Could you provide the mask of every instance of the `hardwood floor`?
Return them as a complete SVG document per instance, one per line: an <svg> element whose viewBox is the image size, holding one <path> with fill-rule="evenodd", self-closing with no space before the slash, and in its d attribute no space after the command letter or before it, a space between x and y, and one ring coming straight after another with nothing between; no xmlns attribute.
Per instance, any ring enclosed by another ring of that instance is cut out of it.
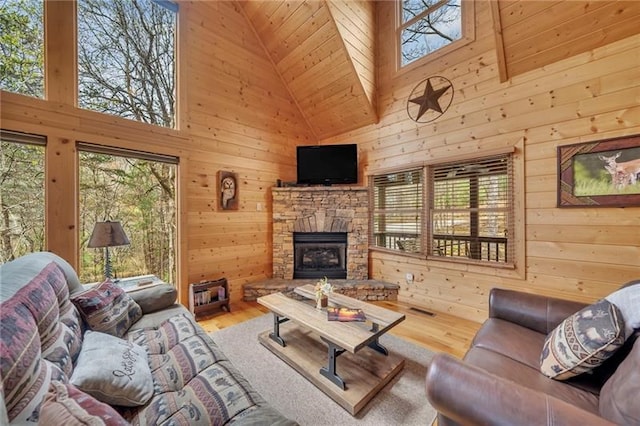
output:
<svg viewBox="0 0 640 426"><path fill-rule="evenodd" d="M464 355L473 337L479 328L480 324L453 316L445 313L435 312L432 316L414 309L409 305L398 302L382 301L374 304L396 311L405 313L406 319L388 332L436 352L445 352L460 358ZM231 305L231 312L208 317L198 322L208 332L214 331L237 324L267 313L267 309L255 302L236 302Z"/></svg>

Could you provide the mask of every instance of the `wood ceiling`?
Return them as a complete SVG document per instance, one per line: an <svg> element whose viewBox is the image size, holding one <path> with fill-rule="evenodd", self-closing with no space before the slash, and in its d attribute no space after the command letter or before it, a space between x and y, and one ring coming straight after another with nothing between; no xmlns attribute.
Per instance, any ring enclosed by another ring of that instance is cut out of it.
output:
<svg viewBox="0 0 640 426"><path fill-rule="evenodd" d="M375 83L374 47L375 29L375 3L368 1L317 1L295 1L244 1L240 3L247 18L253 27L275 67L313 132L319 140L377 122Z"/></svg>
<svg viewBox="0 0 640 426"><path fill-rule="evenodd" d="M379 121L376 103L376 0L294 0L286 1L240 0L241 7L297 106L318 140L341 134ZM562 1L500 0L491 2L500 80L505 81L513 77L638 33L640 26L640 1Z"/></svg>

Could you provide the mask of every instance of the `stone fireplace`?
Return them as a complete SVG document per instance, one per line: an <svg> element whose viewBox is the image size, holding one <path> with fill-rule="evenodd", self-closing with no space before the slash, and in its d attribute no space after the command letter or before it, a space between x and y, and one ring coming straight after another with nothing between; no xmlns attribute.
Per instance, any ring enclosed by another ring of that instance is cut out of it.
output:
<svg viewBox="0 0 640 426"><path fill-rule="evenodd" d="M364 280L368 278L368 188L349 186L337 186L335 187L292 187L272 189L273 203L273 277L282 279L328 277Z"/></svg>

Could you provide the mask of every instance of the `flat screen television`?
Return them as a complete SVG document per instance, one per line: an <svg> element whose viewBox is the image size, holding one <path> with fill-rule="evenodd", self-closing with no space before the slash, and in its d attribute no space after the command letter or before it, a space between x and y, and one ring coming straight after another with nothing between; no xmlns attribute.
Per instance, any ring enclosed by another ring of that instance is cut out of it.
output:
<svg viewBox="0 0 640 426"><path fill-rule="evenodd" d="M297 183L311 185L353 184L358 182L358 171L357 148L357 144L343 144L339 145L303 146L297 146Z"/></svg>

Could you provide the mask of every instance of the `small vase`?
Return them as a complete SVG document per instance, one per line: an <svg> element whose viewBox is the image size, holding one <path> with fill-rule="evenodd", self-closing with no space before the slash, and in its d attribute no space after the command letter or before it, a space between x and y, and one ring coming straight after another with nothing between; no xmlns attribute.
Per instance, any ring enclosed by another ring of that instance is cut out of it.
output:
<svg viewBox="0 0 640 426"><path fill-rule="evenodd" d="M316 299L316 307L317 309L321 309L328 306L328 298L327 296L323 296L321 297Z"/></svg>

